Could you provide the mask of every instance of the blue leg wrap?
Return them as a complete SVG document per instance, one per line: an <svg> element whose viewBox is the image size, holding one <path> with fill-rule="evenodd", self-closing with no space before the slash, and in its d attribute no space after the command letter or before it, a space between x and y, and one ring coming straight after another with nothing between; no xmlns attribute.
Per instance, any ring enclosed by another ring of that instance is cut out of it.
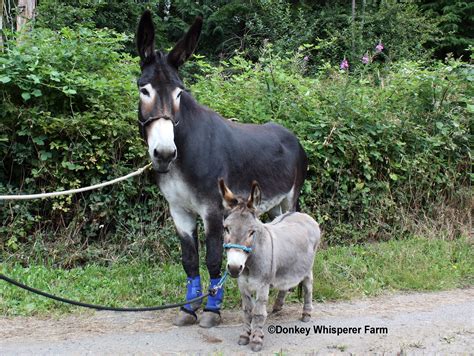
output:
<svg viewBox="0 0 474 356"><path fill-rule="evenodd" d="M200 276L195 276L197 277L188 277L187 280L187 287L186 300L189 300L198 297L202 295L201 281ZM183 307L189 311L193 311L197 310L200 306L201 305L201 301L197 302L195 302L191 304L187 304Z"/></svg>
<svg viewBox="0 0 474 356"><path fill-rule="evenodd" d="M210 296L207 298L207 302L206 306L204 310L207 311L219 312L220 309L223 301L224 295L224 288L219 288L215 296ZM220 281L220 278L210 279L210 286L213 287Z"/></svg>

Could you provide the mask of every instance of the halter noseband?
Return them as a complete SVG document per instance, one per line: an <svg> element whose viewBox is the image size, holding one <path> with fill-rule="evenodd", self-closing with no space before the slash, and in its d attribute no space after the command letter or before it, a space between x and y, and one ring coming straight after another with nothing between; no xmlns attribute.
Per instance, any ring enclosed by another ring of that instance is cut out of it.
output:
<svg viewBox="0 0 474 356"><path fill-rule="evenodd" d="M252 238L252 247L246 247L248 246L232 243L225 243L224 242L223 247L225 250L233 248L242 250L247 253L251 253L252 252L255 241L255 233L254 231Z"/></svg>
<svg viewBox="0 0 474 356"><path fill-rule="evenodd" d="M233 248L240 249L247 253L250 253L252 250L252 248L244 245L229 243L225 243L227 244L223 244L223 248L225 249L229 249Z"/></svg>
<svg viewBox="0 0 474 356"><path fill-rule="evenodd" d="M176 126L178 125L180 121L175 121L175 119L169 116L154 116L156 117L151 117L144 121L138 120L138 124L139 124L142 130L144 130L147 125L156 120L163 119L168 120L172 122L174 126Z"/></svg>

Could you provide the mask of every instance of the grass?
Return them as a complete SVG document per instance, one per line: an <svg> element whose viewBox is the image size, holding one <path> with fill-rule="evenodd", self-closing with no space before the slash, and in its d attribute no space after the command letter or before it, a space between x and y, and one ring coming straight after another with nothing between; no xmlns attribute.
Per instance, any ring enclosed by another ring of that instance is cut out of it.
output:
<svg viewBox="0 0 474 356"><path fill-rule="evenodd" d="M363 296L372 296L387 292L402 290L440 290L474 285L474 256L472 243L468 238L452 240L412 238L386 242L353 246L336 246L318 252L314 268L314 300L321 301L347 299ZM31 266L26 268L19 265L3 263L0 272L31 286L63 297L91 303L115 306L140 306L157 305L183 300L185 275L180 264L152 265L148 263L133 262L128 264L119 263L109 266L89 265L84 267L67 270L54 268L49 266ZM58 314L68 312L76 312L80 309L37 296L1 281L0 286L0 314L5 316ZM237 307L240 302L236 281L231 279L226 282L226 298L224 307ZM290 295L289 301L298 301L296 292ZM208 286L207 273L203 273L204 285Z"/></svg>

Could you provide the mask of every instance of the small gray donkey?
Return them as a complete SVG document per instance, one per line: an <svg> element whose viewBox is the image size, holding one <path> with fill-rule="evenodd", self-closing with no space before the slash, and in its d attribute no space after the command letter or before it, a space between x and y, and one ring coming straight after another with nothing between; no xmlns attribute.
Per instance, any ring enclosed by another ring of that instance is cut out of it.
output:
<svg viewBox="0 0 474 356"><path fill-rule="evenodd" d="M237 278L242 300L244 315L243 331L239 338L238 344L245 345L250 344L252 351L260 351L263 345L263 328L267 315L266 306L268 299L270 286L280 291L273 306L273 312L281 310L288 290L296 286L301 282L303 287L304 303L301 321L309 322L312 309L313 268L314 256L320 242L320 229L318 223L307 214L292 212L281 215L270 223L264 224L258 218L258 206L261 200L261 191L257 182L253 182L249 198L245 200L233 194L222 179L219 179L219 187L223 200L224 207L230 212L224 222L224 247L227 252L227 270L232 277ZM254 292L256 297L251 297Z"/></svg>

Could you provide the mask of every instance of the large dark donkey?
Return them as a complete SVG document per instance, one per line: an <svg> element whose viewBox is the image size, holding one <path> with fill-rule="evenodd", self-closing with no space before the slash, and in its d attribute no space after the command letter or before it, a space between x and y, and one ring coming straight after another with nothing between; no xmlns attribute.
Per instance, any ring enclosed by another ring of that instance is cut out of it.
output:
<svg viewBox="0 0 474 356"><path fill-rule="evenodd" d="M148 146L148 151L157 175L157 182L170 207L170 211L180 238L182 250L182 263L187 275L187 300L201 295L201 283L199 269L198 241L196 219L201 216L206 234L206 262L212 285L216 284L220 277L223 247L223 222L224 210L217 183L218 178L223 178L235 194L248 195L252 181L258 180L265 195L257 208L260 213L267 212L273 217L283 212L296 210L301 187L305 178L307 167L307 157L297 138L282 126L272 123L258 125L233 123L221 117L216 113L198 103L185 88L178 74L178 69L192 54L196 47L202 27L202 19L198 17L185 35L168 54L155 50L155 34L151 13L147 11L141 17L137 33L137 46L140 57L141 75L138 81L140 99L138 112L140 131ZM200 320L200 326L211 327L220 323L220 309L223 298L222 288L217 295L209 298ZM197 319L196 310L200 307L199 303L186 305L179 313L175 321L176 326L195 323Z"/></svg>

